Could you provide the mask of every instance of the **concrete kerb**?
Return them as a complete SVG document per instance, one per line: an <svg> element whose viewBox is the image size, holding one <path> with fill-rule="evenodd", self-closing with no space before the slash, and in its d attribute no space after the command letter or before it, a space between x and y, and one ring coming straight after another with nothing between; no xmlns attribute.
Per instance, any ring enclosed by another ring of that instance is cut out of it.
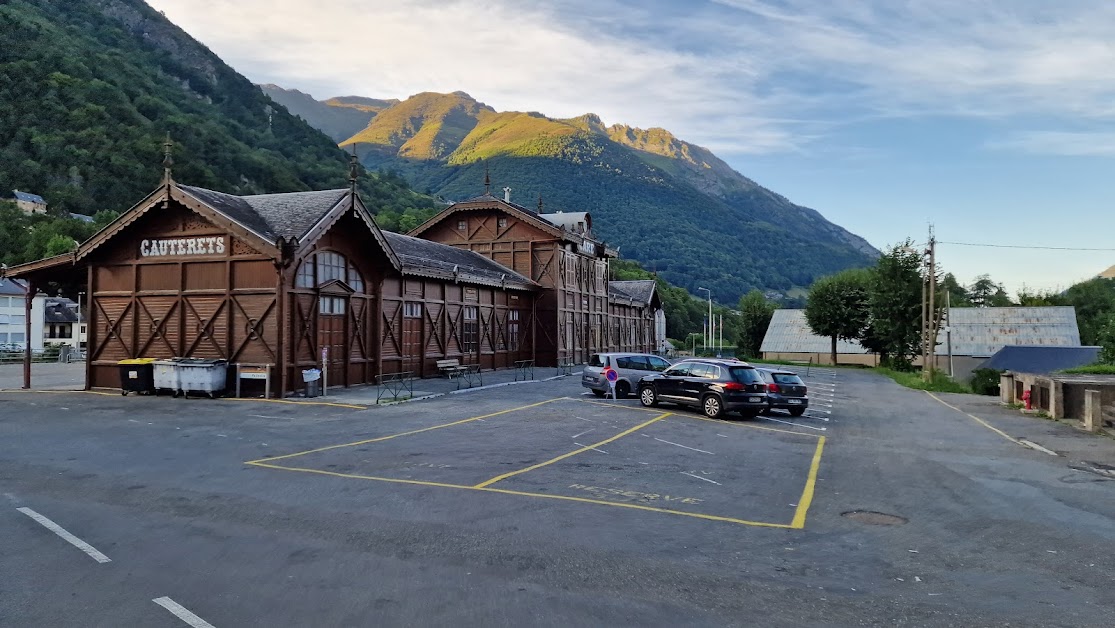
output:
<svg viewBox="0 0 1115 628"><path fill-rule="evenodd" d="M388 401L377 404L370 404L369 407L376 406L391 406L406 403L442 397L449 395L461 394L490 389L508 386L526 384L543 383L572 376L570 375L560 375L542 379L513 381L509 382L502 382L464 389L435 393L426 394L405 399Z"/></svg>

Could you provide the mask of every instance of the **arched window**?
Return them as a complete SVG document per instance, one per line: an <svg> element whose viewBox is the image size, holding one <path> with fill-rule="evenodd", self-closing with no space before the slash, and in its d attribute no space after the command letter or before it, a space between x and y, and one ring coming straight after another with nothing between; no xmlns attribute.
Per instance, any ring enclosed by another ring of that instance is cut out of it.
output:
<svg viewBox="0 0 1115 628"><path fill-rule="evenodd" d="M307 258L300 266L296 276L296 288L313 288L333 280L343 281L357 293L363 293L365 289L363 278L352 263L339 253L328 251L321 251Z"/></svg>

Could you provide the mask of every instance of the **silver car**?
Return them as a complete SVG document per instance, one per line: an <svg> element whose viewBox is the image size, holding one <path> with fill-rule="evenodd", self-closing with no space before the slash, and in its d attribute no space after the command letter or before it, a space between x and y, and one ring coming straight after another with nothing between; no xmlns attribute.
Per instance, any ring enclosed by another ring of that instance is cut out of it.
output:
<svg viewBox="0 0 1115 628"><path fill-rule="evenodd" d="M646 375L664 371L672 364L666 360L653 354L616 352L614 353L598 353L591 356L582 373L582 386L590 389L598 397L602 397L609 393L609 384L604 374L605 369L609 368L617 372L615 392L617 398L625 398L633 391L637 389L639 380Z"/></svg>

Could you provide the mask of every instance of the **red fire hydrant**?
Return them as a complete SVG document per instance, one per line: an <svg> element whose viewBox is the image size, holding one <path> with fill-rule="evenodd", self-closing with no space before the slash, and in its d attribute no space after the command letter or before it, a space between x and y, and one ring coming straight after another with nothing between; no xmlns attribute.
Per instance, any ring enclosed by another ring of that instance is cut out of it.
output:
<svg viewBox="0 0 1115 628"><path fill-rule="evenodd" d="M1031 390L1028 389L1024 391L1022 395L1022 399L1024 402L1026 410L1032 410L1031 399Z"/></svg>

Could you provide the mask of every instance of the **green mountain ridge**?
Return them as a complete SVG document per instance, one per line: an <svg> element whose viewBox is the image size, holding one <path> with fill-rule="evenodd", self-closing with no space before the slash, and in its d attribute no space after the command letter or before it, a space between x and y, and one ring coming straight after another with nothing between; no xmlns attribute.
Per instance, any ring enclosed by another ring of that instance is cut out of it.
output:
<svg viewBox="0 0 1115 628"><path fill-rule="evenodd" d="M737 172L707 149L684 141L662 128L641 129L621 124L606 126L595 113L557 120L536 112L499 112L461 92L445 94L424 91L378 113L366 127L340 143L356 150L367 167L397 171L415 187L454 200L477 195L487 167L497 188L512 186L516 200L531 207L541 195L547 210L591 211L596 232L621 249L622 254L660 272L665 279L695 292L697 287L714 285L717 299L732 304L752 287L788 293L820 276L870 263L878 252L863 239L826 220L818 211L796 205Z"/></svg>
<svg viewBox="0 0 1115 628"><path fill-rule="evenodd" d="M386 100L353 96L334 97L324 101L318 101L310 95L298 90L288 89L272 84L260 84L260 89L269 97L286 108L290 113L300 117L304 120L313 120L312 125L338 142L343 141L365 127L373 117L383 110L398 103L394 98Z"/></svg>
<svg viewBox="0 0 1115 628"><path fill-rule="evenodd" d="M0 3L0 190L21 189L43 195L54 211L93 214L101 210L123 211L156 187L161 178L162 145L169 132L173 142L174 175L179 181L236 194L279 192L348 186L347 157L332 139L294 115L141 0L12 0ZM371 205L399 215L416 207L429 214L437 204L430 198L415 194L400 180L389 177L362 177L359 186Z"/></svg>

